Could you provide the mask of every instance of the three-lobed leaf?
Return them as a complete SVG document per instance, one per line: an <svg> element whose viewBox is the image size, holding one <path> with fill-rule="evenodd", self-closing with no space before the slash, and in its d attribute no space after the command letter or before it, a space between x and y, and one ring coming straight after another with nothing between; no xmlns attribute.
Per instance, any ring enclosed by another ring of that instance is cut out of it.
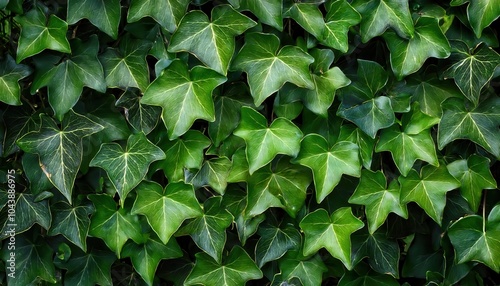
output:
<svg viewBox="0 0 500 286"><path fill-rule="evenodd" d="M88 0L84 1L74 0L68 0L67 11L67 19L69 24L74 24L84 18L88 20L99 29L115 39L118 37L118 31L121 13L121 6L119 0Z"/></svg>
<svg viewBox="0 0 500 286"><path fill-rule="evenodd" d="M189 0L132 0L128 9L127 20L130 23L138 21L145 17L151 17L163 27L172 33L176 30L179 22L184 15L190 2Z"/></svg>

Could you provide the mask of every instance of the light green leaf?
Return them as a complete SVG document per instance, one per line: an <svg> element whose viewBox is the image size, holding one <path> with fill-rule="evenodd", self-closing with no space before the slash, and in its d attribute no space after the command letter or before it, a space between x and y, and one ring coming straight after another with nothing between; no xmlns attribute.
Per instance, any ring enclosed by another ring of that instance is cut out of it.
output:
<svg viewBox="0 0 500 286"><path fill-rule="evenodd" d="M367 1L363 0L356 0L351 4L362 16L360 27L360 31L363 43L366 43L371 39L384 33L389 28L394 29L400 37L407 38L413 37L414 33L414 28L408 4L408 1L388 0L371 0Z"/></svg>
<svg viewBox="0 0 500 286"><path fill-rule="evenodd" d="M411 108L411 112L404 114L402 118L402 126L404 126L404 132L408 134L415 135L420 133L432 127L440 122L440 118L438 117L429 115L423 112L418 101L417 101L412 104Z"/></svg>
<svg viewBox="0 0 500 286"><path fill-rule="evenodd" d="M131 89L127 89L122 95L116 102L116 106L124 109L125 118L134 129L138 131L142 132L147 135L155 128L159 120L161 112L161 108L156 106L152 106L146 105L140 103L140 97Z"/></svg>
<svg viewBox="0 0 500 286"><path fill-rule="evenodd" d="M84 18L89 20L92 24L110 36L115 40L118 36L118 27L120 22L121 6L119 0L87 0L83 1L77 0L69 0L67 7L67 19L69 24L72 25Z"/></svg>
<svg viewBox="0 0 500 286"><path fill-rule="evenodd" d="M287 225L283 227L277 226L271 224L267 224L260 227L258 231L260 238L255 248L255 255L258 266L261 268L268 262L276 260L282 257L289 249L297 249L301 246L302 237L296 228L290 225Z"/></svg>
<svg viewBox="0 0 500 286"><path fill-rule="evenodd" d="M249 177L250 177L249 170L248 162L247 162L245 150L244 148L240 148L233 154L232 159L232 167L228 176L227 181L232 183L237 182L246 182Z"/></svg>
<svg viewBox="0 0 500 286"><path fill-rule="evenodd" d="M22 16L18 16L16 19L21 26L21 32L17 49L16 61L19 63L24 59L37 54L46 49L54 50L64 53L71 53L70 45L66 37L66 35L68 28L68 24L53 14L47 19L45 14L39 8L34 8Z"/></svg>
<svg viewBox="0 0 500 286"><path fill-rule="evenodd" d="M481 200L483 189L497 189L497 184L489 168L490 166L490 159L473 154L469 158L465 159L457 160L447 165L448 170L455 178L461 182L461 186L460 188L462 196L466 199L474 213L478 211Z"/></svg>
<svg viewBox="0 0 500 286"><path fill-rule="evenodd" d="M168 184L164 189L157 183L144 181L136 189L137 196L132 209L132 214L140 214L145 215L149 223L155 232L164 244L168 242L170 238L178 229L184 220L191 218L195 218L203 215L202 209L195 196L192 185L188 185L181 182Z"/></svg>
<svg viewBox="0 0 500 286"><path fill-rule="evenodd" d="M65 197L71 204L72 198L72 191L76 176L82 160L83 153L82 138L101 131L103 127L84 116L76 113L71 110L66 115L61 123L61 127L51 118L44 114L40 115L41 126L39 130L30 132L26 134L17 141L18 145L26 152L39 154L41 168L52 183Z"/></svg>
<svg viewBox="0 0 500 286"><path fill-rule="evenodd" d="M197 189L204 186L209 186L219 194L223 195L227 186L227 181L232 165L231 161L225 157L224 157L207 160L204 162L202 168L198 171L190 182Z"/></svg>
<svg viewBox="0 0 500 286"><path fill-rule="evenodd" d="M338 137L338 142L344 141L348 141L353 143L357 145L363 166L367 169L371 169L372 162L373 156L373 152L375 145L375 140L362 131L358 128L351 124L343 124L340 129L340 133Z"/></svg>
<svg viewBox="0 0 500 286"><path fill-rule="evenodd" d="M312 35L318 39L321 39L323 35L325 27L325 22L323 18L323 15L316 3L305 3L290 1L292 5L285 4L286 6L283 12L283 16L287 18L291 18L297 22L302 28Z"/></svg>
<svg viewBox="0 0 500 286"><path fill-rule="evenodd" d="M419 173L412 168L406 177L400 176L398 179L401 185L401 193L400 197L401 203L406 204L410 202L416 202L437 224L441 225L442 221L443 213L446 202L446 193L452 190L460 187L460 182L455 179L448 171L442 163L440 167L436 167L429 165L423 166Z"/></svg>
<svg viewBox="0 0 500 286"><path fill-rule="evenodd" d="M101 238L111 250L115 252L116 256L120 259L120 254L123 246L129 238L139 244L142 240L142 233L138 215L132 214L128 208L120 207L117 210L117 205L111 196L105 195L98 195L92 194L88 196L95 206L96 211L92 216L89 234L92 236Z"/></svg>
<svg viewBox="0 0 500 286"><path fill-rule="evenodd" d="M373 172L369 170L363 170L361 174L361 179L355 191L349 199L349 203L354 204L360 204L365 206L365 210L368 222L369 233L372 234L384 223L391 212L396 214L406 219L408 218L408 212L406 206L401 204L400 199L400 191L399 184L394 180L387 186L386 176L381 171Z"/></svg>
<svg viewBox="0 0 500 286"><path fill-rule="evenodd" d="M201 66L196 66L189 71L186 64L180 60L176 60L170 64L156 80L149 86L141 100L141 104L160 106L163 108L162 119L167 127L168 135L170 140L175 139L187 132L196 119L202 119L211 122L215 121L215 116L214 103L212 97L212 91L218 86L225 82L226 78L212 70Z"/></svg>
<svg viewBox="0 0 500 286"><path fill-rule="evenodd" d="M266 118L261 114L253 109L248 107L242 107L241 112L241 122L233 134L244 139L246 144L246 153L249 164L249 173L252 174L257 170L272 161L275 156L279 154L288 155L294 157L298 154L300 147L300 140L303 134L297 126L287 119L283 118L278 118L272 122L268 128Z"/></svg>
<svg viewBox="0 0 500 286"><path fill-rule="evenodd" d="M323 273L327 272L328 268L323 261L322 257L318 254L316 254L309 259L304 257L299 253L299 252L289 251L279 262L279 266L281 271L281 275L284 281L290 281L294 278L296 278L300 281L301 285L308 286L320 286L323 279L322 280ZM286 282L278 285L291 285ZM298 285L296 284L290 284L293 285Z"/></svg>
<svg viewBox="0 0 500 286"><path fill-rule="evenodd" d="M251 33L246 35L244 45L232 62L232 69L245 71L247 73L250 90L256 106L260 106L270 95L277 91L287 82L289 82L301 87L312 89L315 87L310 75L308 67L315 59L296 46L285 46L280 49L280 42L278 37L272 34L256 33Z"/></svg>
<svg viewBox="0 0 500 286"><path fill-rule="evenodd" d="M17 234L22 233L31 228L36 223L46 230L50 228L52 222L52 218L48 202L48 200L36 201L34 195L27 193L17 193L16 195L15 204L3 209L2 218L2 231L0 234L0 239L2 240L10 236L13 231ZM14 208L16 215L12 215L12 210L9 215L8 210Z"/></svg>
<svg viewBox="0 0 500 286"><path fill-rule="evenodd" d="M90 163L90 166L99 167L104 169L108 175L113 185L117 191L120 197L120 204L123 206L128 193L140 183L144 178L148 170L150 164L154 161L164 159L165 155L162 150L148 140L143 133L137 133L129 137L125 148L116 143L110 143L102 144L98 152Z"/></svg>
<svg viewBox="0 0 500 286"><path fill-rule="evenodd" d="M127 15L127 22L132 23L148 16L152 18L171 33L172 33L177 29L177 25L185 13L190 1L188 0L132 0Z"/></svg>
<svg viewBox="0 0 500 286"><path fill-rule="evenodd" d="M361 15L345 0L336 0L332 1L328 1L325 5L328 12L325 19L326 25L322 36L319 40L324 44L335 49L345 53L348 51L348 32L350 27L359 24L361 20Z"/></svg>
<svg viewBox="0 0 500 286"><path fill-rule="evenodd" d="M0 101L10 105L21 105L20 97L21 95L21 91L18 81L28 76L32 73L32 69L29 66L21 64L17 64L10 54L7 54L0 62Z"/></svg>
<svg viewBox="0 0 500 286"><path fill-rule="evenodd" d="M196 253L196 264L186 279L185 285L197 285L202 284L208 286L235 286L244 285L248 280L259 279L263 276L261 270L256 266L254 261L250 257L243 248L236 245L222 263L217 263L208 255L204 253Z"/></svg>
<svg viewBox="0 0 500 286"><path fill-rule="evenodd" d="M316 202L321 203L327 195L331 193L340 180L342 175L345 174L356 177L361 176L361 165L358 152L358 146L352 142L344 141L339 142L330 147L325 138L316 134L309 134L302 138L300 152L293 161L311 169L313 173L316 193Z"/></svg>
<svg viewBox="0 0 500 286"><path fill-rule="evenodd" d="M206 14L201 11L192 11L186 14L182 19L177 30L172 36L168 50L170 52L174 52L187 51L193 54L212 69L221 74L226 75L231 60L234 53L235 47L234 37L241 34L246 30L256 25L254 21L233 9L230 5L220 5L213 8L212 13L211 20L209 20Z"/></svg>
<svg viewBox="0 0 500 286"><path fill-rule="evenodd" d="M383 35L390 52L391 66L396 76L399 80L419 70L427 59L431 57L442 59L451 55L451 48L439 25L437 18L421 17L415 23L415 34L409 39L404 39L399 37L395 32L389 31Z"/></svg>
<svg viewBox="0 0 500 286"><path fill-rule="evenodd" d="M262 23L269 25L281 31L283 30L283 24L282 13L283 15L282 6L282 0L237 0L241 3L240 10L250 10L253 14L257 16Z"/></svg>
<svg viewBox="0 0 500 286"><path fill-rule="evenodd" d="M300 227L303 231L305 235L305 239L303 252L306 256L314 253L324 247L334 257L340 260L344 264L347 269L351 270L353 266L351 262L351 241L350 237L353 232L360 229L364 226L363 222L353 215L350 207L343 207L338 209L329 216L327 211L323 209L319 209L305 216L300 223Z"/></svg>
<svg viewBox="0 0 500 286"><path fill-rule="evenodd" d="M58 120L62 120L63 116L78 102L84 86L89 87L102 93L106 92L106 83L104 77L103 69L97 57L99 46L97 36L93 35L86 43L78 39L71 40L72 55L64 60L59 59L56 63L47 63L45 58L35 62L37 69L31 88L31 93L34 94L41 88L46 86L48 95L49 102Z"/></svg>
<svg viewBox="0 0 500 286"><path fill-rule="evenodd" d="M463 0L452 0L450 4L452 6L457 6L469 2L467 9L467 17L472 28L477 38L480 38L484 29L492 24L500 15L500 7L499 3L495 0L479 0L475 1Z"/></svg>
<svg viewBox="0 0 500 286"><path fill-rule="evenodd" d="M496 157L500 159L500 142L498 139L500 120L500 98L493 97L485 101L475 108L469 109L465 106L464 101L456 98L449 99L442 104L444 112L438 127L438 145L439 149L443 149L449 143L457 139L468 139L481 146Z"/></svg>

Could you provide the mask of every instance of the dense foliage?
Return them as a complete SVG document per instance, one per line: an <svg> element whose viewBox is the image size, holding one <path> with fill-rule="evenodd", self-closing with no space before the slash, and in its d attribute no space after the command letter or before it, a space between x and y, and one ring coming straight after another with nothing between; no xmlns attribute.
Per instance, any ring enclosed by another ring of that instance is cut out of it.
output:
<svg viewBox="0 0 500 286"><path fill-rule="evenodd" d="M500 285L500 197L496 184L500 176L500 61L498 35L494 27L500 14L499 0L302 0L30 0L0 0L0 182L1 234L0 284L17 285L282 285Z"/></svg>

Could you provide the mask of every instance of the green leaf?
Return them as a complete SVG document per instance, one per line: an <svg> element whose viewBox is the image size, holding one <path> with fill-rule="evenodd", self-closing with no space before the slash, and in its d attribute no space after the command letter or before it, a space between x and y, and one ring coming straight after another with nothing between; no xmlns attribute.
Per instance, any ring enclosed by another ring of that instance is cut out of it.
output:
<svg viewBox="0 0 500 286"><path fill-rule="evenodd" d="M69 0L67 6L67 19L69 24L72 25L83 19L87 19L95 26L110 36L114 39L117 39L118 35L118 27L120 22L121 6L119 0L88 0L84 1L74 0Z"/></svg>
<svg viewBox="0 0 500 286"><path fill-rule="evenodd" d="M3 122L5 126L5 136L2 141L3 145L3 156L5 157L10 155L18 151L19 147L16 143L19 138L28 133L39 129L39 114L35 113L33 114L31 109L27 108L27 106L21 106L23 107L13 108L11 107L3 113Z"/></svg>
<svg viewBox="0 0 500 286"><path fill-rule="evenodd" d="M197 189L203 186L209 186L219 194L223 195L227 186L227 181L232 165L231 161L225 157L224 157L207 160L204 162L202 167L194 176L190 183L194 185Z"/></svg>
<svg viewBox="0 0 500 286"><path fill-rule="evenodd" d="M415 23L415 34L408 40L400 38L395 32L390 31L384 34L384 38L390 51L391 67L396 76L399 80L413 73L417 72L428 58L432 57L441 59L446 58L451 54L451 48L439 25L437 18L421 17Z"/></svg>
<svg viewBox="0 0 500 286"><path fill-rule="evenodd" d="M105 195L95 195L93 194L88 196L93 203L96 210L91 219L91 222L89 234L92 236L101 238L111 250L115 252L116 256L120 259L120 254L123 246L129 238L138 243L142 241L142 233L138 215L132 214L128 208L120 207L117 209L116 203L111 196Z"/></svg>
<svg viewBox="0 0 500 286"><path fill-rule="evenodd" d="M293 278L298 278L302 285L307 286L317 286L321 285L323 273L327 272L328 270L322 259L322 257L318 254L315 255L308 259L304 257L297 252L290 251L284 258L279 261L279 265L281 272L282 276L285 281L289 281ZM279 285L291 285L286 282Z"/></svg>
<svg viewBox="0 0 500 286"><path fill-rule="evenodd" d="M358 128L351 124L344 124L340 129L340 133L338 137L339 142L343 141L347 141L352 142L358 146L362 164L365 168L370 169L372 162L373 152L375 145L375 140L362 131Z"/></svg>
<svg viewBox="0 0 500 286"><path fill-rule="evenodd" d="M35 239L31 239L24 235L20 235L15 237L14 249L10 248L11 244L4 243L4 246L2 250L2 259L6 262L6 266L11 266L8 260L14 258L14 277L7 275L6 282L10 285L18 286L33 285L42 280L52 284L57 282L54 264L52 263L53 252L52 248L47 244L41 236L39 236ZM9 271L5 271L8 273L13 273Z"/></svg>
<svg viewBox="0 0 500 286"><path fill-rule="evenodd" d="M48 230L48 235L53 236L61 234L85 252L87 251L87 246L86 241L91 221L89 217L94 211L93 205L81 205L73 207L65 202L59 202L51 206L53 217L53 222L52 227Z"/></svg>
<svg viewBox="0 0 500 286"><path fill-rule="evenodd" d="M127 121L134 129L147 135L155 128L159 120L161 112L161 108L156 106L152 106L146 105L140 103L140 97L136 95L132 89L127 89L122 95L116 102L116 106L124 109L125 117Z"/></svg>
<svg viewBox="0 0 500 286"><path fill-rule="evenodd" d="M332 1L328 1L325 5L328 12L325 19L326 24L322 36L319 40L324 44L335 49L345 53L348 51L348 32L350 27L359 24L361 20L361 15L345 0L336 0Z"/></svg>
<svg viewBox="0 0 500 286"><path fill-rule="evenodd" d="M249 169L248 163L246 157L245 149L244 148L240 148L233 154L232 159L232 167L228 176L227 181L232 183L235 182L246 182L247 180L250 176L248 169Z"/></svg>
<svg viewBox="0 0 500 286"><path fill-rule="evenodd" d="M220 263L222 259L222 255L227 238L226 231L233 221L233 216L221 205L222 197L216 196L218 197L211 197L204 202L204 214L200 217L196 218L180 229L177 235L182 235L189 234L192 238L196 245L216 261Z"/></svg>
<svg viewBox="0 0 500 286"><path fill-rule="evenodd" d="M196 119L202 119L211 122L215 121L215 116L214 103L212 97L212 91L218 86L225 82L226 78L212 70L201 66L196 66L189 71L186 64L179 60L171 63L155 81L149 86L141 100L141 103L150 105L161 106L163 109L162 118L167 128L169 139L175 139L187 132L190 128Z"/></svg>
<svg viewBox="0 0 500 286"><path fill-rule="evenodd" d="M448 234L456 252L456 257L457 263L463 263L469 261L478 261L486 265L498 273L500 269L500 205L496 205L491 211L487 219L476 215L468 216L460 219L449 227Z"/></svg>
<svg viewBox="0 0 500 286"><path fill-rule="evenodd" d="M182 19L177 30L172 36L168 50L170 52L174 52L187 51L193 54L212 69L221 74L226 75L231 60L234 53L235 47L234 37L240 35L246 30L256 25L254 21L233 9L230 5L221 5L213 8L210 21L206 14L201 11L192 11L186 14Z"/></svg>
<svg viewBox="0 0 500 286"><path fill-rule="evenodd" d="M360 235L353 235L352 239L353 243L353 264L356 264L365 257L368 257L369 264L372 269L382 274L388 274L399 279L400 247L396 239L389 239L386 234L379 231L371 234L364 233Z"/></svg>
<svg viewBox="0 0 500 286"><path fill-rule="evenodd" d="M288 160L280 159L275 166L269 165L255 172L248 180L248 203L245 211L247 216L255 216L263 212L270 207L283 207L291 217L295 217L297 213L305 203L307 188L311 181L310 173L302 166L289 164Z"/></svg>
<svg viewBox="0 0 500 286"><path fill-rule="evenodd" d="M122 253L122 257L130 257L133 266L143 279L148 285L153 285L153 282L156 270L161 260L182 257L183 254L175 239L170 239L166 245L161 242L156 236L153 236L148 238L146 242L142 244L136 244L130 240L124 247Z"/></svg>
<svg viewBox="0 0 500 286"><path fill-rule="evenodd" d="M358 152L358 146L352 142L344 141L339 142L330 147L326 139L320 135L314 134L309 134L302 138L300 152L293 161L311 169L313 173L316 193L316 202L321 203L327 195L331 193L340 180L343 174L358 177L361 175L361 165Z"/></svg>
<svg viewBox="0 0 500 286"><path fill-rule="evenodd" d="M54 111L57 119L61 121L63 117L78 101L85 85L102 93L106 92L106 83L104 77L103 69L97 57L99 46L98 39L94 34L86 43L78 39L71 40L72 55L64 60L60 60L56 63L47 63L45 58L35 62L37 69L31 88L32 95L41 88L46 86L50 105Z"/></svg>
<svg viewBox="0 0 500 286"><path fill-rule="evenodd" d="M428 115L421 110L419 102L414 102L411 107L411 112L404 114L402 118L402 126L404 126L404 132L412 135L416 135L432 127L440 122L440 118L438 117Z"/></svg>
<svg viewBox="0 0 500 286"><path fill-rule="evenodd" d="M246 35L245 40L245 44L234 59L232 65L232 70L241 70L247 73L250 90L256 106L261 105L265 99L278 90L287 82L289 82L301 87L312 89L315 87L310 75L308 67L315 59L296 46L285 46L280 49L280 41L278 37L272 34L256 33L251 33Z"/></svg>
<svg viewBox="0 0 500 286"><path fill-rule="evenodd" d="M406 177L400 176L398 179L401 185L401 195L400 197L401 203L406 204L410 202L416 202L437 224L441 225L443 215L443 211L446 203L446 194L447 192L460 187L460 182L455 179L448 171L442 163L440 167L436 167L429 165L424 166L420 171L419 175L416 170L412 169Z"/></svg>
<svg viewBox="0 0 500 286"><path fill-rule="evenodd" d="M498 138L500 119L500 98L493 97L484 101L477 107L470 109L465 106L464 101L456 98L449 99L442 104L444 112L441 118L438 130L438 148L442 149L451 142L457 139L468 139L481 146L496 157L500 159L500 142Z"/></svg>
<svg viewBox="0 0 500 286"><path fill-rule="evenodd" d="M54 50L64 53L71 53L70 45L66 37L68 26L66 22L53 14L47 19L46 15L36 7L28 12L23 16L18 16L16 20L21 26L21 32L17 49L16 60L18 64L24 59L30 57L39 53L46 49Z"/></svg>
<svg viewBox="0 0 500 286"><path fill-rule="evenodd" d="M262 23L269 25L281 31L283 30L283 21L282 16L283 12L282 5L283 7L282 0L237 0L241 1L241 5L240 9L245 10L250 10L253 14L257 16Z"/></svg>
<svg viewBox="0 0 500 286"><path fill-rule="evenodd" d="M360 33L364 44L371 39L384 33L389 28L394 29L400 37L407 38L413 37L414 33L414 28L408 4L408 1L388 0L371 0L367 1L363 0L356 0L351 4L362 16L360 27Z"/></svg>
<svg viewBox="0 0 500 286"><path fill-rule="evenodd" d="M276 260L280 258L289 250L294 249L298 249L300 246L302 238L297 229L291 225L287 225L283 227L277 226L271 224L267 224L260 227L258 231L260 238L255 248L255 258L259 267L261 268L268 262Z"/></svg>
<svg viewBox="0 0 500 286"><path fill-rule="evenodd" d="M484 44L481 44L470 51L465 43L461 42L454 42L450 60L453 64L443 73L444 78L453 78L455 82L465 96L476 106L478 105L481 91L493 77L496 68L500 63L500 55L491 48Z"/></svg>
<svg viewBox="0 0 500 286"><path fill-rule="evenodd" d="M84 116L76 113L71 110L66 115L61 123L61 127L51 118L44 114L40 114L41 128L37 131L33 131L26 134L16 141L20 148L26 152L39 154L41 168L52 183L67 199L71 204L72 198L72 191L76 176L82 160L83 153L82 138L101 131L103 127Z"/></svg>
<svg viewBox="0 0 500 286"><path fill-rule="evenodd" d="M22 159L22 163L24 172L29 182L30 192L36 196L44 191L50 190L53 186L52 184L45 174L41 168L39 164L39 156L35 154L25 153Z"/></svg>
<svg viewBox="0 0 500 286"><path fill-rule="evenodd" d="M302 28L312 35L318 39L322 38L325 27L325 22L323 18L323 15L316 3L304 3L292 1L290 6L284 8L283 15L287 18L291 18L297 22Z"/></svg>
<svg viewBox="0 0 500 286"><path fill-rule="evenodd" d="M32 69L29 66L21 64L17 64L10 54L7 54L0 62L0 101L10 105L21 105L20 97L21 95L21 90L18 82L22 79L28 76L32 73Z"/></svg>
<svg viewBox="0 0 500 286"><path fill-rule="evenodd" d="M373 172L369 170L363 170L361 174L361 179L353 195L349 199L349 203L354 204L360 204L365 206L365 210L368 222L369 231L371 235L384 223L391 212L396 214L406 219L408 218L408 213L406 205L402 205L400 201L400 189L398 183L394 180L387 186L386 176L381 171Z"/></svg>
<svg viewBox="0 0 500 286"><path fill-rule="evenodd" d="M132 87L138 88L142 91L145 91L149 83L149 72L146 60L146 56L151 46L150 42L142 40L136 40L126 36L120 41L119 49L107 47L105 52L99 55L99 60L101 61L104 71L106 82L108 87L115 88L115 87L124 89Z"/></svg>
<svg viewBox="0 0 500 286"><path fill-rule="evenodd" d="M5 208L2 210L3 214L2 222L3 226L2 232L0 234L0 239L4 239L10 236L11 232L21 233L31 228L36 223L38 224L46 230L50 228L52 220L50 209L47 200L36 201L34 195L27 193L17 193L17 197L14 204L7 207L10 209L14 208L15 211L14 215Z"/></svg>
<svg viewBox="0 0 500 286"><path fill-rule="evenodd" d="M300 148L300 140L303 134L297 126L287 119L283 118L278 118L272 122L268 128L267 123L267 119L260 113L249 107L241 107L241 122L233 134L245 140L247 161L249 162L249 173L252 174L257 170L269 163L276 155L281 154L296 157Z"/></svg>
<svg viewBox="0 0 500 286"><path fill-rule="evenodd" d="M241 247L235 246L224 260L222 263L217 263L208 255L204 253L196 253L196 264L186 279L185 285L195 285L202 284L208 286L235 286L244 285L246 281L262 278L262 271L256 266L254 261L250 257Z"/></svg>
<svg viewBox="0 0 500 286"><path fill-rule="evenodd" d="M154 161L164 159L165 155L161 149L149 141L143 133L139 133L130 136L127 141L127 144L125 148L116 143L110 143L102 144L98 152L90 163L90 166L99 167L104 169L108 175L113 185L117 191L120 197L120 204L123 206L128 193L140 183L144 178L148 170L150 164Z"/></svg>
<svg viewBox="0 0 500 286"><path fill-rule="evenodd" d="M435 148L435 145L431 135L430 129L423 130L417 134L410 134L402 130L396 125L389 128L382 130L379 141L376 146L375 152L390 151L398 169L403 176L406 176L413 166L417 159L427 162L435 166L439 166Z"/></svg>
<svg viewBox="0 0 500 286"><path fill-rule="evenodd" d="M324 247L334 257L340 260L348 270L352 270L351 255L351 242L350 235L364 226L363 222L358 219L353 215L350 207L341 207L329 216L327 211L323 209L319 209L305 216L300 223L300 227L303 231L305 235L304 249L303 251L304 255L309 255L314 253Z"/></svg>
<svg viewBox="0 0 500 286"><path fill-rule="evenodd" d="M202 209L195 196L192 185L188 185L181 182L168 184L164 189L157 183L144 181L136 189L137 196L132 209L132 214L140 214L145 215L150 225L161 240L165 245L169 241L170 237L178 230L184 220L191 218L195 218L203 215Z"/></svg>
<svg viewBox="0 0 500 286"><path fill-rule="evenodd" d="M148 16L152 18L171 33L172 33L177 29L177 25L185 13L190 1L188 0L132 0L129 7L126 21L130 23L138 21L143 18Z"/></svg>
<svg viewBox="0 0 500 286"><path fill-rule="evenodd" d="M483 30L495 21L500 15L500 6L497 1L493 0L480 0L476 1L462 0L452 0L450 4L452 6L457 6L469 2L467 9L467 17L472 28L477 38L480 38Z"/></svg>
<svg viewBox="0 0 500 286"><path fill-rule="evenodd" d="M376 274L369 273L362 275L359 274L354 271L349 271L344 274L338 283L339 286L365 286L376 285L395 286L400 285L395 278L388 275L379 274L375 275Z"/></svg>
<svg viewBox="0 0 500 286"><path fill-rule="evenodd" d="M447 165L448 170L455 178L461 182L461 186L460 188L462 196L466 199L474 213L478 211L481 202L482 192L485 189L497 189L497 184L489 168L490 166L490 159L473 154L469 158L455 161Z"/></svg>

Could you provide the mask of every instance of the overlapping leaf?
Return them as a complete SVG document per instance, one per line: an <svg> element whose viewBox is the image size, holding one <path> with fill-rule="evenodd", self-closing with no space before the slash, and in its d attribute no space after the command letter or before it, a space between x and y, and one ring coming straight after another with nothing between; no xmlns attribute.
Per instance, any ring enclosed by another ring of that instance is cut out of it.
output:
<svg viewBox="0 0 500 286"><path fill-rule="evenodd" d="M177 25L183 16L189 4L190 0L132 0L127 15L127 20L129 23L138 21L144 17L151 17L163 27L172 33L177 29Z"/></svg>
<svg viewBox="0 0 500 286"><path fill-rule="evenodd" d="M302 238L297 229L290 225L281 227L268 224L259 228L259 233L261 237L257 243L255 250L256 260L259 267L261 267L268 262L276 260L283 256L289 249L298 249L300 246Z"/></svg>
<svg viewBox="0 0 500 286"><path fill-rule="evenodd" d="M150 133L156 126L159 120L161 112L161 108L156 106L145 105L140 103L140 97L136 95L132 90L128 89L116 102L116 106L124 109L125 117L131 126L136 130L141 131L146 135Z"/></svg>
<svg viewBox="0 0 500 286"><path fill-rule="evenodd" d="M249 10L258 17L261 22L265 24L269 25L281 31L283 28L283 21L282 17L283 13L282 8L283 5L282 0L231 0L230 2L237 8L245 10Z"/></svg>
<svg viewBox="0 0 500 286"><path fill-rule="evenodd" d="M450 4L451 6L455 6L462 5L469 2L467 9L467 17L472 28L477 38L480 38L483 30L495 21L500 15L500 6L497 1L493 0L479 0L475 1L463 0L452 0Z"/></svg>
<svg viewBox="0 0 500 286"><path fill-rule="evenodd" d="M361 17L359 13L345 0L335 0L326 2L327 14L325 20L325 27L320 41L324 44L335 49L339 50L344 53L348 51L348 31L350 27L360 23Z"/></svg>
<svg viewBox="0 0 500 286"><path fill-rule="evenodd" d="M121 9L120 0L87 0L83 1L75 0L68 0L67 11L67 19L69 24L74 24L84 18L88 20L99 29L115 39L118 37L118 28L120 21Z"/></svg>
<svg viewBox="0 0 500 286"><path fill-rule="evenodd" d="M86 242L91 220L90 222L89 216L94 212L94 208L90 205L82 205L73 207L65 202L58 202L52 206L53 218L53 222L48 234L52 236L54 235L61 234L65 236L66 238L84 251L88 250Z"/></svg>
<svg viewBox="0 0 500 286"><path fill-rule="evenodd" d="M297 278L303 286L317 286L321 285L323 273L327 272L328 269L320 256L317 254L308 259L296 251L291 251L281 260L279 261L279 265L281 272L281 276L284 281L281 285L289 285L287 281L292 281ZM293 282L291 282L293 286Z"/></svg>
<svg viewBox="0 0 500 286"><path fill-rule="evenodd" d="M223 195L227 186L227 182L232 165L231 161L225 157L216 158L205 161L202 167L194 176L190 182L192 184L197 188L205 186L209 186L217 192L222 195Z"/></svg>
<svg viewBox="0 0 500 286"><path fill-rule="evenodd" d="M9 53L6 57L0 60L0 101L1 101L10 105L20 105L22 104L20 100L21 93L21 89L18 82L22 79L28 76L32 73L32 69L29 66L21 64L17 64Z"/></svg>

